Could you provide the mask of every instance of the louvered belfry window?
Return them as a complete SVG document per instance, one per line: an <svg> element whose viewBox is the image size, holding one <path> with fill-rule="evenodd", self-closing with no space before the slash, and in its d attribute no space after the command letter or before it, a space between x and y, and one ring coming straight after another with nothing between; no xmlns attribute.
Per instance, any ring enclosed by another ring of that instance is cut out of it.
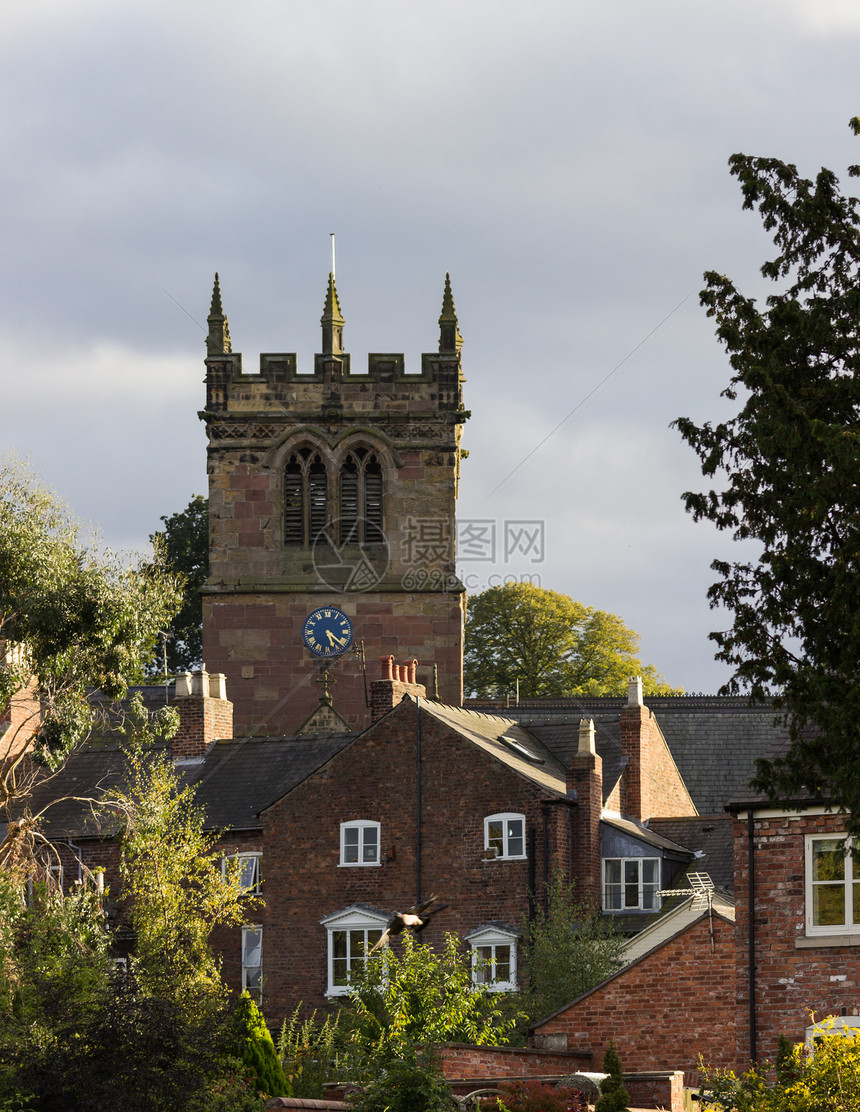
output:
<svg viewBox="0 0 860 1112"><path fill-rule="evenodd" d="M382 470L376 454L367 448L359 447L349 452L343 462L340 474L340 544L376 544L382 541Z"/></svg>
<svg viewBox="0 0 860 1112"><path fill-rule="evenodd" d="M285 468L284 499L284 537L287 544L303 546L311 546L328 522L328 479L326 467L318 451L306 447L292 453Z"/></svg>
<svg viewBox="0 0 860 1112"><path fill-rule="evenodd" d="M284 538L287 545L311 547L331 523L338 519L339 525L329 540L344 545L369 545L382 543L383 503L382 468L377 454L371 449L359 446L347 452L342 462L336 480L330 483L327 467L320 452L313 447L301 447L290 454L284 473ZM338 502L335 507L335 490Z"/></svg>

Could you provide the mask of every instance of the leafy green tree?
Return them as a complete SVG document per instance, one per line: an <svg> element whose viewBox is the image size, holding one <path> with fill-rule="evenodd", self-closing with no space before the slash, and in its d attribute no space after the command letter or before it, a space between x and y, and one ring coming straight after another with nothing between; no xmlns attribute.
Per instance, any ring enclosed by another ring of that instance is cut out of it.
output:
<svg viewBox="0 0 860 1112"><path fill-rule="evenodd" d="M591 989L621 968L624 940L612 923L602 919L591 905L577 899L574 886L566 884L557 872L548 886L546 908L538 908L532 921L524 925L527 959L526 986L521 1003L532 1023L544 1018Z"/></svg>
<svg viewBox="0 0 860 1112"><path fill-rule="evenodd" d="M180 599L175 579L166 571L157 553L155 561L128 563L82 539L80 529L54 495L41 487L22 465L11 460L0 466L0 723L6 717L10 724L0 725L0 813L27 788L21 765L28 746L40 762L55 769L72 748L88 736L98 713L91 694L95 688L111 698L123 698L129 683L143 676L142 664L151 655L157 632L168 622Z"/></svg>
<svg viewBox="0 0 860 1112"><path fill-rule="evenodd" d="M168 708L150 717L137 699L128 709L124 727L130 758L129 787L103 803L106 829L124 826L122 869L133 906L126 910L137 935L136 951L126 972L114 970L101 894L89 876L65 895L56 885L36 885L33 907L25 907L20 895L25 860L0 868L0 1104L22 1096L34 1112L62 1107L67 1112L97 1112L111 1106L134 1112L243 1112L262 1104L235 1053L229 997L206 939L214 923L239 922L247 906L237 876L223 876L209 837L202 834L202 816L155 743L176 731L176 714Z"/></svg>
<svg viewBox="0 0 860 1112"><path fill-rule="evenodd" d="M835 174L823 168L813 181L800 176L795 166L773 159L736 154L730 160L730 171L740 182L744 207L757 210L777 249L760 271L778 286L762 305L740 292L728 277L709 271L701 299L728 354L733 374L723 396L740 404L736 417L714 424L679 418L677 427L699 457L704 477L720 480L711 490L683 495L692 517L709 520L738 540L758 542L758 557L712 563L720 578L708 591L712 606L725 607L734 618L730 629L712 633L719 658L735 670L723 693L749 691L755 699L773 697L789 728L791 748L784 757L759 763L755 786L776 798L811 793L827 805L850 812L853 831L860 834L860 767L855 740L860 704L860 623L860 334L860 211L857 198L842 195Z"/></svg>
<svg viewBox="0 0 860 1112"><path fill-rule="evenodd" d="M623 1075L620 1060L614 1042L610 1041L605 1053L603 1061L603 1072L608 1075L600 1084L601 1095L595 1105L595 1112L628 1112L629 1095L623 1083Z"/></svg>
<svg viewBox="0 0 860 1112"><path fill-rule="evenodd" d="M642 675L645 694L671 694L680 692L670 687L651 665L643 666L638 656L638 634L627 628L618 616L586 606L563 594L529 584L508 584L487 589L469 599L465 632L464 682L466 691L486 698L513 694L518 683L520 696L612 695L626 693L626 682L631 675Z"/></svg>
<svg viewBox="0 0 860 1112"><path fill-rule="evenodd" d="M255 1001L246 990L239 998L233 1020L233 1036L235 1040L237 1055L249 1070L254 1080L255 1087L268 1097L292 1095L277 1054L271 1034Z"/></svg>
<svg viewBox="0 0 860 1112"><path fill-rule="evenodd" d="M395 1060L416 1063L417 1046L429 1051L441 1041L459 1041L482 1045L497 1045L507 1042L516 1018L504 1005L504 998L473 983L470 956L461 951L458 936L447 933L441 953L415 942L411 934L405 933L400 956L390 948L369 957L350 983L349 998L342 1011L341 1024L349 1054L347 1068L359 1078L372 1077Z"/></svg>
<svg viewBox="0 0 860 1112"><path fill-rule="evenodd" d="M194 801L192 788L181 783L168 754L146 747L151 717L137 698L128 710L125 728L129 766L128 789L114 794L107 809L122 816L120 868L123 896L136 937L136 970L146 991L204 1005L207 999L221 1000L224 990L219 965L209 945L209 935L215 925L236 925L245 922L257 903L244 892L237 872L224 874L215 846L219 834L204 831L204 812ZM160 712L159 734L169 736L179 725L173 707ZM162 719L172 713L174 721L166 727Z"/></svg>
<svg viewBox="0 0 860 1112"><path fill-rule="evenodd" d="M161 554L167 567L182 580L182 605L167 627L166 660L168 674L198 668L202 661L202 600L200 592L208 577L209 561L208 499L196 494L185 509L168 517L162 515L163 529L150 536L150 540ZM164 651L161 645L148 666L151 675L164 674Z"/></svg>

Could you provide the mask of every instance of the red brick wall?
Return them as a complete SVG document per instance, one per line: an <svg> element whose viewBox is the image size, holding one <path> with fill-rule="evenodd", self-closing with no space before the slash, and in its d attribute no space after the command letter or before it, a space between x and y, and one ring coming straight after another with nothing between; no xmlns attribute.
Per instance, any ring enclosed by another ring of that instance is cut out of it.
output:
<svg viewBox="0 0 860 1112"><path fill-rule="evenodd" d="M323 1006L326 983L326 932L319 919L360 902L391 912L412 906L416 896L416 704L405 702L263 815L268 935L265 945L266 1007L268 1019L278 1021L301 1000L307 1008ZM535 846L535 874L539 890L544 871L544 831L541 799L545 793L450 731L429 714L421 710L422 850L421 893L424 899L433 894L449 905L420 937L435 944L447 930L463 935L493 920L519 927L528 911L529 860L484 859L484 817L505 811L523 812ZM339 867L339 823L360 818L381 822L381 867ZM569 860L567 808L549 808L546 830L551 859Z"/></svg>
<svg viewBox="0 0 860 1112"><path fill-rule="evenodd" d="M6 761L12 761L27 747L40 727L40 703L35 678L14 694L4 708L0 708L0 770Z"/></svg>
<svg viewBox="0 0 860 1112"><path fill-rule="evenodd" d="M626 705L621 712L621 739L623 752L630 760L623 774L621 785L621 812L644 822L653 817L677 817L696 814L696 810L655 719L647 707L639 705Z"/></svg>
<svg viewBox="0 0 860 1112"><path fill-rule="evenodd" d="M734 1067L735 987L734 925L714 914L714 948L711 952L707 915L657 949L631 965L563 1011L534 1028L536 1036L565 1034L568 1047L589 1051L600 1064L609 1041L615 1041L624 1071L683 1070L694 1085L699 1054L710 1064Z"/></svg>
<svg viewBox="0 0 860 1112"><path fill-rule="evenodd" d="M756 1003L757 1048L759 1059L774 1059L780 1033L801 1042L812 1011L819 1020L831 1014L856 1014L860 1009L860 948L821 945L810 948L797 948L796 941L805 935L804 880L804 834L843 833L843 818L833 815L754 818L755 867ZM735 853L737 981L737 1054L740 1065L749 1061L748 918L749 881L746 816L735 821Z"/></svg>
<svg viewBox="0 0 860 1112"><path fill-rule="evenodd" d="M447 1079L518 1078L550 1076L565 1076L582 1070L590 1072L599 1069L601 1063L594 1063L589 1052L576 1050L558 1052L525 1048L489 1047L455 1043L446 1043L441 1048L443 1074Z"/></svg>

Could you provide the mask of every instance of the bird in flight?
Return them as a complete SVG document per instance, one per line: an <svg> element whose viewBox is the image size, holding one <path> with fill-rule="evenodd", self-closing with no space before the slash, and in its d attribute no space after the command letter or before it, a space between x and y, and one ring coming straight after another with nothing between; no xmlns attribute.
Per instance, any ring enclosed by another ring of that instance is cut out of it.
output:
<svg viewBox="0 0 860 1112"><path fill-rule="evenodd" d="M391 937L408 930L415 934L423 930L434 915L449 905L443 904L428 910L437 901L435 895L403 912L396 912L389 921L381 937L374 945L370 951L372 953L380 949L388 943Z"/></svg>

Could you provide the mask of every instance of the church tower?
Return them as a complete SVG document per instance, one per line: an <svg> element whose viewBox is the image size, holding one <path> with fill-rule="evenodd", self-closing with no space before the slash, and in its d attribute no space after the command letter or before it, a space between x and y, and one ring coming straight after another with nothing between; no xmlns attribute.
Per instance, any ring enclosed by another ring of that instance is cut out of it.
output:
<svg viewBox="0 0 860 1112"><path fill-rule="evenodd" d="M417 660L417 681L447 703L461 703L465 591L455 572L455 511L463 421L461 338L449 278L445 279L438 352L422 355L420 369L407 369L403 354L369 354L366 370L353 369L344 347L344 321L333 275L329 277L322 319L322 343L312 371L298 368L295 354L261 354L258 372L244 372L241 355L233 351L217 274L208 320L205 424L207 429L210 519L210 577L204 592L203 649L207 669L226 674L237 734L294 734L324 698L354 728L369 724L366 690L378 670L378 658L393 656L397 664ZM323 618L328 644L309 632L319 611L344 615L342 631Z"/></svg>

